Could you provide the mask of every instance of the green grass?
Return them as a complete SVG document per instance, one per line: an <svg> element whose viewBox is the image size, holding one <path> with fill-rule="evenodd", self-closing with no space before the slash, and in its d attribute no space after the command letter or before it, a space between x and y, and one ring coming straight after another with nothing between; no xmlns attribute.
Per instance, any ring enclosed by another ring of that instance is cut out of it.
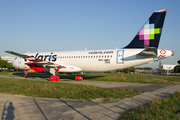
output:
<svg viewBox="0 0 180 120"><path fill-rule="evenodd" d="M143 106L141 106L135 109L136 110L131 110L126 112L121 116L120 120L180 120L180 92L176 92L171 96L167 98L163 99L159 99L147 105Z"/></svg>
<svg viewBox="0 0 180 120"><path fill-rule="evenodd" d="M114 97L114 101L119 100L125 98L131 97L136 95L142 93L142 91L135 91L131 89L115 88L104 88L92 86L82 85L78 85L74 84L64 83L40 81L23 80L19 79L4 78L0 78L0 92L3 93L7 93L20 95L36 97L55 98L68 98L82 100L88 100L90 101L97 98L104 98L102 102L108 102L113 99L109 99Z"/></svg>
<svg viewBox="0 0 180 120"><path fill-rule="evenodd" d="M10 75L14 73L14 72L7 71L3 70L0 70L0 75Z"/></svg>
<svg viewBox="0 0 180 120"><path fill-rule="evenodd" d="M172 76L160 75L156 75L138 74L134 74L116 73L95 73L91 74L88 73L84 74L83 75L84 80L101 81L121 82L137 83L141 83L158 84L175 85L180 85L180 76ZM49 74L37 73L28 73L28 76L31 77L37 77L48 78L52 75ZM58 74L60 77L60 79L73 79L73 81L76 74ZM23 76L24 73L22 72L13 72L13 75ZM12 74L12 72L0 72L0 74Z"/></svg>
<svg viewBox="0 0 180 120"><path fill-rule="evenodd" d="M133 74L117 73L95 73L93 74L85 74L83 75L84 79L93 80L101 81L105 81L122 82L138 83L142 83L159 84L180 84L180 76L171 76L159 75L155 75L139 74Z"/></svg>

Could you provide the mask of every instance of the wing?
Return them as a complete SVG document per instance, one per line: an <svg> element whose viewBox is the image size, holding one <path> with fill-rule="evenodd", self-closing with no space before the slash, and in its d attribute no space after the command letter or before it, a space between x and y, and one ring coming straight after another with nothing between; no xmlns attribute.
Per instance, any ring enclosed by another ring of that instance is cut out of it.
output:
<svg viewBox="0 0 180 120"><path fill-rule="evenodd" d="M56 64L52 62L42 60L28 55L22 54L17 53L12 51L5 51L5 52L13 55L18 56L25 59L26 60L27 60L31 61L35 63L39 66L44 66L57 68L58 67L66 68L66 67L60 64Z"/></svg>

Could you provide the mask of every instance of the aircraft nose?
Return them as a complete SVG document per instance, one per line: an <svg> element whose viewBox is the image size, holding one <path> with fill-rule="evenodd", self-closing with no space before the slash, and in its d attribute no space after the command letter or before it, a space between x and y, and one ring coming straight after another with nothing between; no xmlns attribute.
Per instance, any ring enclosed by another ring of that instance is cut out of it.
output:
<svg viewBox="0 0 180 120"><path fill-rule="evenodd" d="M171 56L175 57L174 56L174 52L172 51L171 51Z"/></svg>

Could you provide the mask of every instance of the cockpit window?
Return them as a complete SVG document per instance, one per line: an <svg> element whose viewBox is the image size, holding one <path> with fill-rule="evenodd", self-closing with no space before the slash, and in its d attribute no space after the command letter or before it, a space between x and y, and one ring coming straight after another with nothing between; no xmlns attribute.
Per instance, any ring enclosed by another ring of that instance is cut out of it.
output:
<svg viewBox="0 0 180 120"><path fill-rule="evenodd" d="M17 57L13 60L15 60L19 57Z"/></svg>

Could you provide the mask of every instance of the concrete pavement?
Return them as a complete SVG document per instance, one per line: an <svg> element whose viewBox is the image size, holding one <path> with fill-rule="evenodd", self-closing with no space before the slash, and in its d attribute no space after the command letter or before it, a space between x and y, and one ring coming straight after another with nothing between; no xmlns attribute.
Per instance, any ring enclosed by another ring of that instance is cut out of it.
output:
<svg viewBox="0 0 180 120"><path fill-rule="evenodd" d="M0 94L0 113L2 120L9 120L7 119L14 120L52 120L56 119L65 120L63 119L70 120L98 120L102 119L111 120L115 120L119 118L122 114L124 112L128 110L150 102L153 100L157 99L159 97L166 97L172 94L176 91L180 90L180 86L178 85L174 85L176 86L167 86L151 92L146 92L140 95L135 96L131 98L124 99L113 103L107 103L105 104L86 101L82 101L69 99L58 99L40 98L28 97L12 95L4 94Z"/></svg>

